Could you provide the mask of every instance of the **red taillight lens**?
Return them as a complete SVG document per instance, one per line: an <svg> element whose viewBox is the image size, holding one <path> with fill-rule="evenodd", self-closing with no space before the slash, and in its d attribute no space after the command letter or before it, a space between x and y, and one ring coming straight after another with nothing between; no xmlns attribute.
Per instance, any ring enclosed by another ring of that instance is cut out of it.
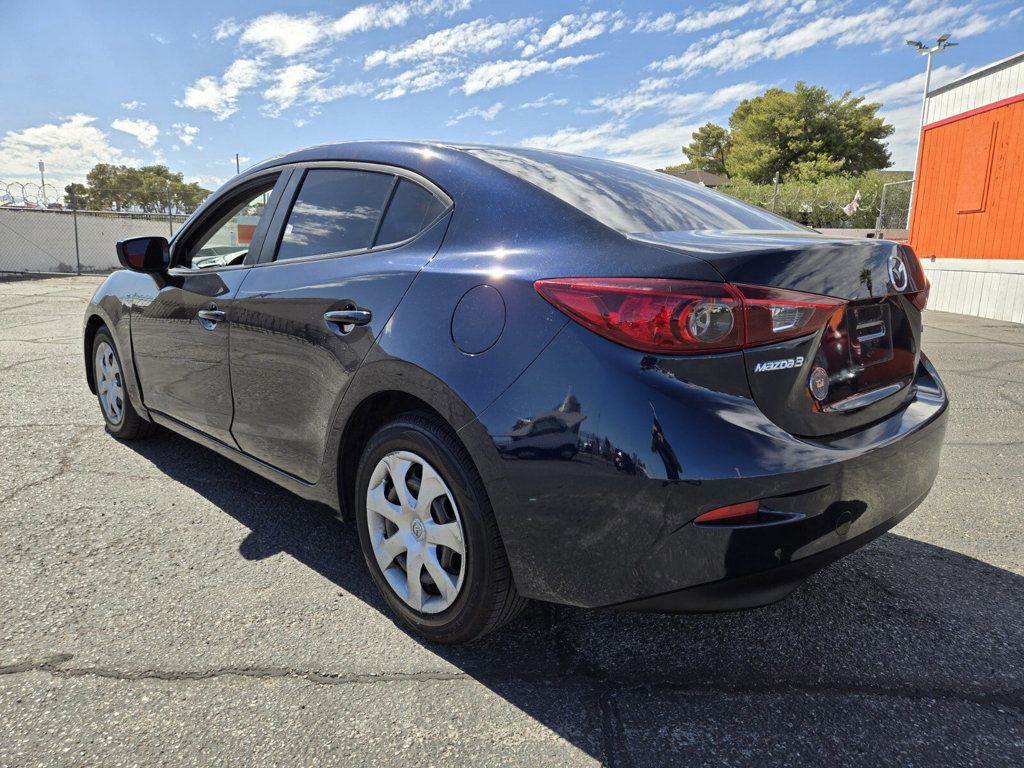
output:
<svg viewBox="0 0 1024 768"><path fill-rule="evenodd" d="M843 300L774 288L745 285L738 285L738 289L743 297L747 334L746 344L750 346L769 343L802 336L815 332L824 325L836 310L845 304Z"/></svg>
<svg viewBox="0 0 1024 768"><path fill-rule="evenodd" d="M744 335L743 323L739 311L742 297L728 284L662 279L602 278L537 280L535 287L539 294L559 309L591 330L613 341L638 350L671 354L727 351L742 348Z"/></svg>
<svg viewBox="0 0 1024 768"><path fill-rule="evenodd" d="M538 293L557 308L599 335L633 349L662 354L695 354L731 351L809 334L819 329L844 301L772 288L685 280L632 278L563 278L539 280L534 284Z"/></svg>

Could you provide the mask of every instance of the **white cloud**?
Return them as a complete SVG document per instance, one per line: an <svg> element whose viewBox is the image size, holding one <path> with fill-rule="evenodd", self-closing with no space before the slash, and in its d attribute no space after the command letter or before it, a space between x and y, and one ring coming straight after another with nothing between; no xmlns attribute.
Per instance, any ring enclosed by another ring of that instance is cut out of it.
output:
<svg viewBox="0 0 1024 768"><path fill-rule="evenodd" d="M321 81L325 76L307 64L292 64L278 71L272 77L275 83L263 92L263 97L268 103L267 112L272 115L278 115L282 111L292 106L299 98L306 86L312 83Z"/></svg>
<svg viewBox="0 0 1024 768"><path fill-rule="evenodd" d="M715 5L706 9L677 14L669 12L656 16L649 14L642 15L633 27L633 32L664 32L671 31L686 33L701 31L732 22L754 13L773 14L779 12L806 14L814 11L816 7L816 0L806 0L797 8L785 0L748 0L741 3Z"/></svg>
<svg viewBox="0 0 1024 768"><path fill-rule="evenodd" d="M479 19L435 32L401 47L385 50L377 50L365 57L364 64L368 68L384 65L393 66L410 62L473 54L490 53L520 34L537 21L532 18L522 18L501 22L492 22L487 19Z"/></svg>
<svg viewBox="0 0 1024 768"><path fill-rule="evenodd" d="M868 102L881 104L886 107L905 103L909 101L921 103L926 73L922 72L906 79L883 85L874 85L862 90L858 95L862 95ZM963 64L951 66L940 66L933 69L930 88L934 89L942 86L960 77L966 73L968 68Z"/></svg>
<svg viewBox="0 0 1024 768"><path fill-rule="evenodd" d="M636 87L619 96L595 98L591 103L599 109L621 115L631 115L644 110L656 108L664 112L692 116L696 114L708 113L758 95L765 90L766 85L753 81L739 83L724 87L712 92L680 93L674 90L675 78L648 78L640 82Z"/></svg>
<svg viewBox="0 0 1024 768"><path fill-rule="evenodd" d="M712 9L687 15L678 21L675 26L676 31L683 32L690 32L699 31L740 19L754 9L757 4L752 1L740 4L720 6Z"/></svg>
<svg viewBox="0 0 1024 768"><path fill-rule="evenodd" d="M150 121L143 119L120 118L115 120L111 123L111 127L115 130L134 136L141 145L148 148L153 146L156 142L159 136L159 130L156 125Z"/></svg>
<svg viewBox="0 0 1024 768"><path fill-rule="evenodd" d="M569 103L567 98L556 98L554 93L549 93L538 99L522 103L515 109L540 109L552 106L563 106Z"/></svg>
<svg viewBox="0 0 1024 768"><path fill-rule="evenodd" d="M254 86L262 79L261 62L255 59L243 58L234 61L219 79L212 76L202 77L186 88L184 97L175 104L183 107L212 112L216 120L223 120L236 112L239 94Z"/></svg>
<svg viewBox="0 0 1024 768"><path fill-rule="evenodd" d="M566 128L547 135L540 135L527 138L521 143L527 146L579 154L605 157L651 169L684 161L680 148L698 128L698 124L676 119L666 121L641 130L631 130L624 120L614 119L585 129Z"/></svg>
<svg viewBox="0 0 1024 768"><path fill-rule="evenodd" d="M219 41L236 36L244 28L233 17L229 17L220 21L214 29L214 38Z"/></svg>
<svg viewBox="0 0 1024 768"><path fill-rule="evenodd" d="M82 114L75 114L58 123L50 123L32 127L19 131L8 131L0 141L0 178L6 181L38 181L38 160L46 162L47 182L60 186L72 181L81 180L96 163L130 163L134 161L119 149L109 144L106 134L93 124L97 118Z"/></svg>
<svg viewBox="0 0 1024 768"><path fill-rule="evenodd" d="M383 100L388 100L401 97L411 93L415 93L433 89L449 83L462 75L462 71L458 68L443 62L426 62L382 81L376 84L377 92L374 99Z"/></svg>
<svg viewBox="0 0 1024 768"><path fill-rule="evenodd" d="M576 66L596 58L596 55L583 55L579 56L565 57L554 60L526 60L496 61L483 64L477 67L466 76L462 86L463 92L467 95L512 84L527 77L544 72L552 72Z"/></svg>
<svg viewBox="0 0 1024 768"><path fill-rule="evenodd" d="M563 49L600 36L610 29L615 23L623 18L622 11L601 11L593 13L573 14L565 15L542 32L536 30L520 43L523 57L532 57L539 53L552 49Z"/></svg>
<svg viewBox="0 0 1024 768"><path fill-rule="evenodd" d="M339 84L332 86L324 86L320 84L316 84L307 90L304 96L305 103L321 104L352 96L367 96L373 91L373 84L362 82L354 82L356 83Z"/></svg>
<svg viewBox="0 0 1024 768"><path fill-rule="evenodd" d="M247 24L241 34L240 42L260 48L265 53L284 57L296 55L313 46L327 35L323 18L313 13L306 16L295 16L284 13L272 13L258 17Z"/></svg>
<svg viewBox="0 0 1024 768"><path fill-rule="evenodd" d="M258 48L263 54L289 57L304 53L325 41L337 41L358 33L376 29L386 29L405 24L414 16L450 15L470 7L472 0L414 0L389 4L370 3L358 6L338 17L332 18L316 13L299 15L277 12L257 17L245 25L241 32L240 40L244 44Z"/></svg>
<svg viewBox="0 0 1024 768"><path fill-rule="evenodd" d="M884 6L849 15L823 15L808 21L801 21L792 7L781 9L770 25L737 32L717 33L692 44L681 54L653 62L649 68L664 71L680 71L687 77L703 69L721 72L741 69L763 60L777 60L822 44L841 46L872 43L892 46L907 37L938 35L948 25L965 22L967 34L975 34L989 23L984 15L973 12L972 7L947 5L932 8L925 12L900 15L900 7ZM966 36L962 28L959 37Z"/></svg>
<svg viewBox="0 0 1024 768"><path fill-rule="evenodd" d="M157 33L149 33L149 36L154 40L161 45L168 45L170 42L170 40L163 36Z"/></svg>
<svg viewBox="0 0 1024 768"><path fill-rule="evenodd" d="M122 108L129 111L133 111L138 109L145 105L145 103L137 100L131 100L133 101L122 102L121 105Z"/></svg>
<svg viewBox="0 0 1024 768"><path fill-rule="evenodd" d="M633 30L635 32L665 32L671 30L675 27L676 21L675 13L665 13L656 17L646 14L640 17Z"/></svg>
<svg viewBox="0 0 1024 768"><path fill-rule="evenodd" d="M172 127L178 140L183 144L187 146L193 145L200 131L198 127L185 123L175 123Z"/></svg>
<svg viewBox="0 0 1024 768"><path fill-rule="evenodd" d="M497 102L488 108L474 107L469 109L459 114L446 122L447 126L452 126L466 119L476 117L480 118L486 121L493 121L497 115L501 112L504 106L502 102Z"/></svg>

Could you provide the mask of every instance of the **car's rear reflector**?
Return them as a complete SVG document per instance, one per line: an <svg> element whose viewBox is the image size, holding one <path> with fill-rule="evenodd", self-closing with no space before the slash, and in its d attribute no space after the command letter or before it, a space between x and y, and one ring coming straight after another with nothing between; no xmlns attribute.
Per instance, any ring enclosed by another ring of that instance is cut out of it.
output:
<svg viewBox="0 0 1024 768"><path fill-rule="evenodd" d="M560 278L535 281L535 288L542 297L573 319L601 336L633 349L663 354L693 354L725 352L812 334L823 327L831 315L846 303L839 299L772 288L724 283L654 278Z"/></svg>
<svg viewBox="0 0 1024 768"><path fill-rule="evenodd" d="M754 500L725 506L706 512L696 517L693 522L698 524L707 523L733 523L742 522L744 518L755 519L760 506L760 501Z"/></svg>

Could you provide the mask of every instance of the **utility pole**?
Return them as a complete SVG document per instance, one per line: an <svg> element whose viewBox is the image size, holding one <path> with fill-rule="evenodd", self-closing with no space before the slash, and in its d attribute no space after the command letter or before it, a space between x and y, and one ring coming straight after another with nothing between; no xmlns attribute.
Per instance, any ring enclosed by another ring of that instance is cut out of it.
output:
<svg viewBox="0 0 1024 768"><path fill-rule="evenodd" d="M38 163L38 167L40 172L41 182L41 194L43 199L43 203L44 207L47 205L45 189L45 175L44 177L45 166L43 161L39 159Z"/></svg>
<svg viewBox="0 0 1024 768"><path fill-rule="evenodd" d="M774 184L772 203L772 213L776 212L780 179L780 175L779 171L775 171L773 178L773 186Z"/></svg>
<svg viewBox="0 0 1024 768"><path fill-rule="evenodd" d="M930 89L930 82L932 70L933 56L951 47L958 45L958 43L950 42L951 34L945 33L938 38L935 46L929 47L916 40L907 40L906 44L914 48L922 55L927 56L927 62L921 109L918 141L916 147L913 171L914 175L910 193L907 226L909 232L913 211L913 204L917 189L918 171L923 140L923 129L925 124L928 94Z"/></svg>
<svg viewBox="0 0 1024 768"><path fill-rule="evenodd" d="M239 154L237 153L235 154L236 166L236 175L240 173L240 161Z"/></svg>

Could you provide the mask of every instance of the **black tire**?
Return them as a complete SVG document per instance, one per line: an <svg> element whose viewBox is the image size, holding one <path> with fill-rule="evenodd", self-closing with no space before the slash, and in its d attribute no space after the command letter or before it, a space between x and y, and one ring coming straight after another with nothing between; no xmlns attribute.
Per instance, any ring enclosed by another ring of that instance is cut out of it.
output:
<svg viewBox="0 0 1024 768"><path fill-rule="evenodd" d="M354 506L361 548L372 577L388 605L404 624L429 640L445 644L467 643L481 638L516 618L529 602L518 595L503 544L485 488L465 448L443 421L430 414L413 412L401 416L381 427L370 439L363 453L357 472ZM460 592L451 605L439 613L423 613L412 608L392 588L382 573L372 549L366 507L366 497L373 471L382 458L395 451L408 451L425 459L441 476L455 500L462 523L466 549L465 574Z"/></svg>
<svg viewBox="0 0 1024 768"><path fill-rule="evenodd" d="M93 340L92 352L90 360L97 389L97 397L104 420L106 431L119 440L132 440L148 437L156 430L156 426L151 422L142 418L133 407L124 385L124 366L109 330L105 327L98 329ZM122 397L120 401L122 405L121 417L118 421L111 417L100 393L100 374L97 368L97 356L102 344L108 345L116 361L121 384Z"/></svg>

